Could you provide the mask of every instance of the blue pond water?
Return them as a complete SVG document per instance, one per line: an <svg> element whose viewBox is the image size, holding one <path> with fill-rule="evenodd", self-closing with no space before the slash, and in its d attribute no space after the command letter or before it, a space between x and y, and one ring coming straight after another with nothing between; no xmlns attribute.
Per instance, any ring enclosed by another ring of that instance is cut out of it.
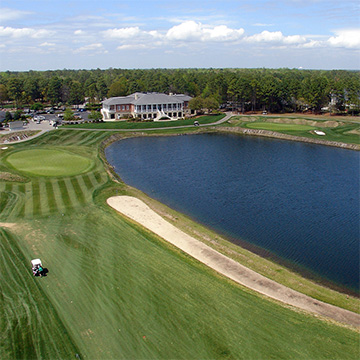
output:
<svg viewBox="0 0 360 360"><path fill-rule="evenodd" d="M106 157L124 181L173 208L189 216L228 237L230 241L242 245L247 245L266 250L279 259L283 259L291 265L305 270L348 289L357 290L359 286L359 175L360 152L309 144L227 135L207 134L186 136L131 138L114 143L106 149Z"/></svg>

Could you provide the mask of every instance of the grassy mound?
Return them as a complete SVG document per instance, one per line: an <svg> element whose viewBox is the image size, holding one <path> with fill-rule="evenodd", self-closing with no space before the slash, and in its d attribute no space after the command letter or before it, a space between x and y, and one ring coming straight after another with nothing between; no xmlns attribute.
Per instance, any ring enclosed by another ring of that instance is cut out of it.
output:
<svg viewBox="0 0 360 360"><path fill-rule="evenodd" d="M182 120L170 121L162 120L164 121L140 121L136 122L132 121L110 121L98 123L85 123L73 125L63 125L64 128L70 127L74 128L91 129L129 129L127 130L149 129L168 128L180 126L193 126L194 121L197 120L201 124L210 124L220 120L226 115L224 114L217 114L215 115L208 115L195 118L186 119Z"/></svg>
<svg viewBox="0 0 360 360"><path fill-rule="evenodd" d="M323 359L335 358L352 359L359 357L359 334L349 329L294 311L268 300L229 281L166 243L159 238L122 217L106 205L106 197L128 193L126 187L110 180L98 155L99 143L109 135L102 132L60 130L48 133L25 144L13 145L17 152L48 151L51 146L54 150L91 158L93 165L87 173L64 176L74 170L70 160L59 177L29 176L28 183L0 180L1 211L0 220L4 228L0 230L0 269L3 276L0 291L1 359L28 358L75 358L76 353L85 359L266 359L270 358ZM31 273L30 259L40 257L49 270L48 277L34 278ZM0 157L0 165L6 167L6 163Z"/></svg>
<svg viewBox="0 0 360 360"><path fill-rule="evenodd" d="M19 151L9 155L7 159L7 162L20 172L24 172L30 175L41 176L70 176L83 173L91 169L93 162L91 159L67 151L56 149L31 149L33 150Z"/></svg>
<svg viewBox="0 0 360 360"><path fill-rule="evenodd" d="M296 124L276 123L259 122L255 122L253 123L249 123L245 126L248 128L255 129L262 129L272 131L303 131L316 129L314 127L307 125Z"/></svg>
<svg viewBox="0 0 360 360"><path fill-rule="evenodd" d="M221 126L238 127L269 131L296 136L304 137L312 139L319 139L319 136L315 134L313 130L319 130L324 132L326 136L321 136L321 140L325 140L330 141L348 144L359 144L360 142L359 132L360 126L359 120L355 118L350 118L346 119L342 118L330 117L288 116L289 115L279 116L268 116L255 115L251 116L234 116L226 124L222 124Z"/></svg>

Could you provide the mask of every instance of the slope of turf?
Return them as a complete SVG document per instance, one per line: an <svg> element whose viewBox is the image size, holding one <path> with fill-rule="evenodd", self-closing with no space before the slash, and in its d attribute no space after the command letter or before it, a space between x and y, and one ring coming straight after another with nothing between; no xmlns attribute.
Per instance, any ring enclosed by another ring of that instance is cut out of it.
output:
<svg viewBox="0 0 360 360"><path fill-rule="evenodd" d="M292 131L301 131L312 130L317 129L313 127L308 125L294 124L271 123L265 122L253 122L255 123L250 123L246 125L247 128L256 129L261 129L273 131L285 131L283 130Z"/></svg>
<svg viewBox="0 0 360 360"><path fill-rule="evenodd" d="M0 337L1 341L0 354L0 359L73 358L79 351L69 335L59 315L47 297L40 284L33 279L28 266L28 259L24 255L18 245L18 240L0 228L0 270L2 274L0 304L1 313L0 330ZM43 278L44 282L48 279Z"/></svg>
<svg viewBox="0 0 360 360"><path fill-rule="evenodd" d="M337 117L326 117L328 118L316 117L276 116L261 116L255 115L253 116L235 116L231 118L231 120L221 126L238 127L242 127L254 129L265 130L314 139L318 139L345 143L350 144L360 144L360 139L359 135L360 127L360 122L355 118L350 118L345 121L344 118L337 119ZM319 130L325 133L325 135L320 137L311 130Z"/></svg>
<svg viewBox="0 0 360 360"><path fill-rule="evenodd" d="M20 172L24 172L30 175L41 176L69 176L82 173L88 171L92 167L93 163L91 159L66 151L58 149L32 149L28 150L20 151L13 153L7 158L7 162Z"/></svg>
<svg viewBox="0 0 360 360"><path fill-rule="evenodd" d="M174 121L137 121L139 122L131 121L110 121L98 123L85 123L73 125L64 125L65 128L69 127L73 128L90 129L134 129L132 130L141 129L149 129L164 128L182 126L188 126L194 124L194 118L187 119ZM225 114L218 114L212 115L202 116L195 119L201 124L210 124L220 120L225 117Z"/></svg>
<svg viewBox="0 0 360 360"><path fill-rule="evenodd" d="M16 146L14 150L64 145L72 153L91 156L94 166L89 172L68 177L33 177L26 183L0 181L0 221L14 223L8 231L1 230L1 273L10 275L1 279L1 358L74 358L77 352L82 358L97 359L262 359L266 358L327 359L331 358L352 359L359 357L359 334L349 329L296 312L269 301L230 282L162 241L152 234L125 220L105 204L106 197L124 191L122 185L111 183L97 154L97 146L104 137L103 133L72 131L60 131L47 134L26 144ZM46 278L32 278L29 260L39 256L50 272Z"/></svg>
<svg viewBox="0 0 360 360"><path fill-rule="evenodd" d="M323 359L334 358L350 359L357 356L357 333L284 308L246 291L217 275L207 268L168 246L150 234L133 226L108 209L91 206L81 212L74 212L69 215L56 215L39 221L19 223L19 229L28 258L39 256L51 271L46 279L33 279L42 286L50 301L62 316L73 341L79 348L82 355L91 358L171 359L208 359L221 358L248 359L271 358Z"/></svg>

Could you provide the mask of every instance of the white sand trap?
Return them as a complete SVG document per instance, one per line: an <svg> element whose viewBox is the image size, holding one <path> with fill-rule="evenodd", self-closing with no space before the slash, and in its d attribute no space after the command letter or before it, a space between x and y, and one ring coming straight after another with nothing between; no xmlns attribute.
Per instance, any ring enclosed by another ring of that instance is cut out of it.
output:
<svg viewBox="0 0 360 360"><path fill-rule="evenodd" d="M251 270L220 253L203 243L190 236L165 220L142 201L134 197L126 196L116 196L108 199L107 203L116 210L131 219L135 221L199 261L232 280L255 291L292 306L354 326L360 327L360 315L314 299L275 282Z"/></svg>

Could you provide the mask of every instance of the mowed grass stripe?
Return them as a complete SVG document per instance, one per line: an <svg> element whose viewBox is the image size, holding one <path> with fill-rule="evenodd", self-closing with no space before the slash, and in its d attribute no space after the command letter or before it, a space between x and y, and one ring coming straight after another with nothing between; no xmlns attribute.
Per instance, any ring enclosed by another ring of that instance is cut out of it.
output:
<svg viewBox="0 0 360 360"><path fill-rule="evenodd" d="M93 132L84 132L79 134L78 135L77 144L80 145L87 145L90 139L92 139L94 135ZM95 135L96 137L96 134Z"/></svg>
<svg viewBox="0 0 360 360"><path fill-rule="evenodd" d="M56 198L56 196L54 192L52 181L49 181L49 180L45 182L46 195L48 207L49 212L53 212L58 211L58 209L55 198Z"/></svg>
<svg viewBox="0 0 360 360"><path fill-rule="evenodd" d="M32 217L33 215L33 198L32 193L33 195L32 187L32 183L30 182L25 184L25 207L24 216L27 217Z"/></svg>
<svg viewBox="0 0 360 360"><path fill-rule="evenodd" d="M72 135L70 131L65 135L63 131L50 131L52 132L48 132L44 135L37 139L35 139L36 145L62 145L65 143L66 139Z"/></svg>
<svg viewBox="0 0 360 360"><path fill-rule="evenodd" d="M56 145L63 144L64 144L69 138L70 140L73 135L71 131L62 131L64 130L57 132L53 135L56 135L53 140L54 140Z"/></svg>
<svg viewBox="0 0 360 360"><path fill-rule="evenodd" d="M97 142L99 138L100 133L96 132L89 132L87 135L86 139L83 140L85 141L81 144L89 146L90 145Z"/></svg>
<svg viewBox="0 0 360 360"><path fill-rule="evenodd" d="M75 191L70 178L66 178L68 179L64 179L65 184L73 207L76 207L80 205L76 192L77 191Z"/></svg>
<svg viewBox="0 0 360 360"><path fill-rule="evenodd" d="M16 217L23 218L25 214L25 184L19 184L18 187L19 197L17 205L13 212L13 215Z"/></svg>
<svg viewBox="0 0 360 360"><path fill-rule="evenodd" d="M56 179L51 179L51 183L52 189L54 196L54 200L57 208L59 212L63 213L65 211L66 207L64 203L61 190L61 186L58 180Z"/></svg>
<svg viewBox="0 0 360 360"><path fill-rule="evenodd" d="M61 140L64 144L69 145L78 145L78 143L79 135L77 131L70 131L64 134Z"/></svg>
<svg viewBox="0 0 360 360"><path fill-rule="evenodd" d="M59 188L61 195L62 200L65 207L68 208L73 206L73 204L70 198L69 194L68 189L65 183L65 180L62 179L58 181Z"/></svg>
<svg viewBox="0 0 360 360"><path fill-rule="evenodd" d="M39 182L34 180L32 183L32 189L33 205L33 209L32 214L33 216L40 215L41 215L41 208L40 191Z"/></svg>
<svg viewBox="0 0 360 360"><path fill-rule="evenodd" d="M25 188L24 184L14 184L13 187L13 193L17 195L16 197L16 201L10 214L9 219L13 217L15 218L22 217L23 217L24 212L25 192Z"/></svg>
<svg viewBox="0 0 360 360"><path fill-rule="evenodd" d="M49 199L53 198L53 196L51 196L49 197L47 193L47 187L46 189L47 180L43 179L40 179L39 182L39 188L40 206L42 215L48 214L50 210Z"/></svg>
<svg viewBox="0 0 360 360"><path fill-rule="evenodd" d="M100 132L100 133L98 132L99 135L95 139L91 141L88 145L92 145L97 142L99 142L99 143L105 139L109 134L106 132Z"/></svg>
<svg viewBox="0 0 360 360"><path fill-rule="evenodd" d="M82 134L78 131L68 130L61 130L61 136L62 134L61 141L62 143L68 145L78 145L79 134L80 135Z"/></svg>
<svg viewBox="0 0 360 360"><path fill-rule="evenodd" d="M97 179L96 178L94 172L90 172L92 173L87 173L89 180L91 183L93 188L96 188L98 185Z"/></svg>
<svg viewBox="0 0 360 360"><path fill-rule="evenodd" d="M47 358L70 358L79 352L54 308L38 284L41 280L33 277L26 258L21 248L17 246L18 240L0 228L0 272L7 275L7 280L2 283L0 302L1 311L0 324L2 331L2 344L0 348L0 359L21 359L32 358L36 359Z"/></svg>
<svg viewBox="0 0 360 360"><path fill-rule="evenodd" d="M75 177L70 180L74 191L78 202L80 204L84 204L85 202L85 197L82 189L77 178Z"/></svg>
<svg viewBox="0 0 360 360"><path fill-rule="evenodd" d="M85 176L77 176L77 180L81 188L84 195L84 198L86 202L87 202L91 201L92 197L92 192L93 188L92 187L88 188L89 184L86 183L84 177ZM88 180L88 177L87 178Z"/></svg>
<svg viewBox="0 0 360 360"><path fill-rule="evenodd" d="M37 145L44 145L42 144L49 145L56 145L59 141L60 136L59 136L57 132L52 131L47 133L34 140L34 141L36 144Z"/></svg>
<svg viewBox="0 0 360 360"><path fill-rule="evenodd" d="M88 174L85 174L81 176L83 182L86 187L87 190L89 191L93 189L94 187L92 181L90 179Z"/></svg>
<svg viewBox="0 0 360 360"><path fill-rule="evenodd" d="M3 218L6 206L8 202L8 196L6 192L5 191L6 183L4 182L0 182L0 218Z"/></svg>
<svg viewBox="0 0 360 360"><path fill-rule="evenodd" d="M107 132L91 132L88 137L87 142L83 145L87 145L87 146L95 144L103 140L108 134Z"/></svg>
<svg viewBox="0 0 360 360"><path fill-rule="evenodd" d="M0 205L1 207L0 218L4 220L4 221L8 219L9 215L13 209L16 204L17 196L15 193L7 191L1 191L0 194Z"/></svg>
<svg viewBox="0 0 360 360"><path fill-rule="evenodd" d="M107 180L107 174L103 172L102 173L98 171L95 171L94 173L94 177L97 184L98 185L105 183Z"/></svg>

